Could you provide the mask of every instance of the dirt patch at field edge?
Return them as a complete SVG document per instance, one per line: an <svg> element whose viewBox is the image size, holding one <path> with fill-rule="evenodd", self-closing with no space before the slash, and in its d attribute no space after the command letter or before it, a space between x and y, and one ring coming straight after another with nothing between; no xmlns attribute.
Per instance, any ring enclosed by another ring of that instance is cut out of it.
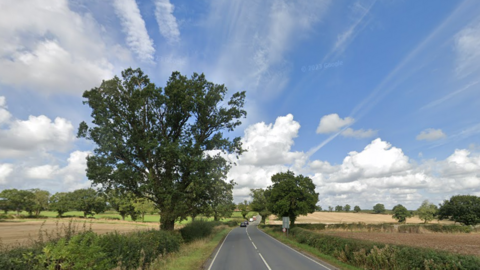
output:
<svg viewBox="0 0 480 270"><path fill-rule="evenodd" d="M460 234L430 233L422 234L396 233L378 233L334 231L321 231L320 233L332 235L344 238L350 238L395 245L401 245L428 248L450 252L459 254L480 256L480 233Z"/></svg>

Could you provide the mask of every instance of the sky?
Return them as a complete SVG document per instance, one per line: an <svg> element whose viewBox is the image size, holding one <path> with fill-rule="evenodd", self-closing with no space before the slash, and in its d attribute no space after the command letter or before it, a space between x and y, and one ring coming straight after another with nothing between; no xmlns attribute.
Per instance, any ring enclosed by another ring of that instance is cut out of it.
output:
<svg viewBox="0 0 480 270"><path fill-rule="evenodd" d="M106 1L84 0L1 0L0 5L0 190L12 188L23 189L40 188L51 192L70 191L92 185L85 175L86 159L95 147L92 142L76 138L79 122L90 120L90 108L83 104L82 93L117 75L124 69L140 67L157 86L164 86L170 74L175 70L189 76L195 72L205 74L207 80L227 86L230 95L241 90L247 93L245 108L248 114L231 137L240 136L246 150L229 172L228 179L235 181L234 198L237 203L249 198L250 188L267 188L274 173L289 171L312 178L319 196L319 205L324 207L349 204L367 209L380 202L388 208L401 204L412 210L418 208L424 199L436 204L455 195L480 195L480 6L476 0L452 1L348 0L280 0L264 1L242 0L223 1L155 0L116 0Z"/></svg>

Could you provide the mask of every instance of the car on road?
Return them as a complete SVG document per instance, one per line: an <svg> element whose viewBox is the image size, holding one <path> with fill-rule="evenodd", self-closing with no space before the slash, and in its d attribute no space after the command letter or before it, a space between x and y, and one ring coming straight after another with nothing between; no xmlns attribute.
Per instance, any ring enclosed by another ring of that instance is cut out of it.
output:
<svg viewBox="0 0 480 270"><path fill-rule="evenodd" d="M254 221L253 218L250 218L249 222L253 222Z"/></svg>
<svg viewBox="0 0 480 270"><path fill-rule="evenodd" d="M240 227L247 227L248 223L249 222L244 221L246 222L242 222L240 225Z"/></svg>

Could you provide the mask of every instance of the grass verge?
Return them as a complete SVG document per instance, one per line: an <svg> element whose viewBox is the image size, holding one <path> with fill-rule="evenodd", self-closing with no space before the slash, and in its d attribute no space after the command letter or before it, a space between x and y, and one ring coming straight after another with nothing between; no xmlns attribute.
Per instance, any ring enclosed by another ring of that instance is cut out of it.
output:
<svg viewBox="0 0 480 270"><path fill-rule="evenodd" d="M297 250L300 250L312 255L340 269L351 270L362 270L354 266L349 265L340 261L333 257L322 253L317 250L317 249L310 246L306 244L299 243L292 238L288 238L282 233L276 232L270 228L258 227L263 231L278 240L285 244Z"/></svg>
<svg viewBox="0 0 480 270"><path fill-rule="evenodd" d="M169 254L156 261L150 268L151 269L184 270L199 269L209 257L220 242L232 229L226 226L219 226L214 228L214 231L211 236L203 239L197 240L181 246L178 252Z"/></svg>

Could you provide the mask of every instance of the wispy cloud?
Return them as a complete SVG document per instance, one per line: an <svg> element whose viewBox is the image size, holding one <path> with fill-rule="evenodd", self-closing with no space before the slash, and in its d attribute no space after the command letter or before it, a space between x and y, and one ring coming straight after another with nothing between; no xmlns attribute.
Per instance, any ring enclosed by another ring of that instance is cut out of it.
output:
<svg viewBox="0 0 480 270"><path fill-rule="evenodd" d="M446 136L444 132L440 129L434 129L430 128L425 130L424 130L418 135L416 137L417 140L421 140L432 141L441 139L446 138Z"/></svg>
<svg viewBox="0 0 480 270"><path fill-rule="evenodd" d="M453 92L449 93L449 94L426 105L421 108L420 110L427 109L434 107L441 104L446 101L463 92L467 90L473 86L478 85L476 84L480 83L480 80L468 84L465 86Z"/></svg>
<svg viewBox="0 0 480 270"><path fill-rule="evenodd" d="M113 4L115 11L121 22L124 31L127 36L126 39L127 44L133 52L135 52L139 59L144 62L153 62L155 50L153 46L153 42L150 38L146 29L145 22L143 19L137 4L136 4L135 0L114 0Z"/></svg>
<svg viewBox="0 0 480 270"><path fill-rule="evenodd" d="M462 30L456 35L455 40L455 49L457 53L457 63L456 70L457 75L461 78L466 77L472 74L477 74L480 70L480 21L478 18L477 21L471 25Z"/></svg>
<svg viewBox="0 0 480 270"><path fill-rule="evenodd" d="M168 0L155 0L155 15L159 28L161 34L168 42L173 43L180 41L180 33L177 22L176 18L173 14L174 10L174 5Z"/></svg>

